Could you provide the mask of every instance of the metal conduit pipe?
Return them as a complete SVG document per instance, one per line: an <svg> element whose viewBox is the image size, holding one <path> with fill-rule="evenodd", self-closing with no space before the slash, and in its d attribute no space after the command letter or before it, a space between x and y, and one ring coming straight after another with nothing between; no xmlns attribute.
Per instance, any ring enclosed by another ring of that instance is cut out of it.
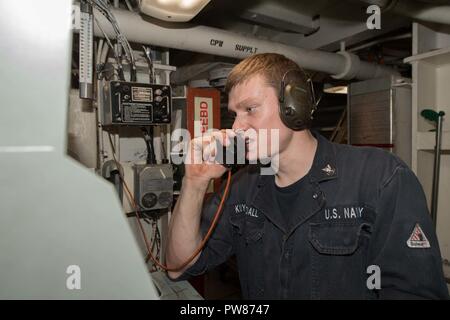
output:
<svg viewBox="0 0 450 320"><path fill-rule="evenodd" d="M139 43L221 56L242 59L255 53L273 52L282 54L290 58L302 67L306 69L328 73L339 79L368 79L398 74L394 69L362 61L356 55L346 52L333 53L317 50L304 49L279 43L252 38L215 28L203 26L194 26L170 28L163 27L148 21L138 14L129 11L113 9L113 13L123 33L129 41ZM95 15L101 27L110 38L115 36L111 26L105 17L96 10ZM95 36L103 37L102 32L95 26Z"/></svg>

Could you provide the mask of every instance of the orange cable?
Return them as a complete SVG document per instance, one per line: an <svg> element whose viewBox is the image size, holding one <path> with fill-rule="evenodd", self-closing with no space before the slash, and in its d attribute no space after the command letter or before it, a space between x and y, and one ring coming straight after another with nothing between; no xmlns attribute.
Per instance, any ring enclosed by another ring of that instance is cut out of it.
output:
<svg viewBox="0 0 450 320"><path fill-rule="evenodd" d="M142 226L140 219L140 211L137 204L126 183L124 178L121 173L119 167L120 165L115 156L115 149L113 145L110 132L108 132L109 141L111 145L113 158L115 163L118 168L119 176L125 188L127 196L129 203L133 206L135 210L138 223L148 254L153 262L158 266L163 269L167 271L179 271L187 266L201 251L210 237L222 213L223 206L226 198L227 198L231 181L231 171L228 171L227 182L220 202L210 227L209 228L207 233L196 250L194 252L185 262L180 265L176 267L169 267L160 263L153 255L151 251L151 247L148 242L148 239Z"/></svg>

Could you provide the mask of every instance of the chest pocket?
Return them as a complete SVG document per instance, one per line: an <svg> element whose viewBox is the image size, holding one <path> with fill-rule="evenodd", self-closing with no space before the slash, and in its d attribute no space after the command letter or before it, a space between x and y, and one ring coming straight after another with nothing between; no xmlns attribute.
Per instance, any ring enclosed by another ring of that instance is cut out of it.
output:
<svg viewBox="0 0 450 320"><path fill-rule="evenodd" d="M360 299L367 294L365 289L367 275L365 267L366 265L368 242L371 228L369 223L355 221L353 222L335 222L313 223L309 224L309 241L311 245L312 296L315 299L329 299L338 297L344 299L349 299L353 298Z"/></svg>
<svg viewBox="0 0 450 320"><path fill-rule="evenodd" d="M259 299L264 297L264 247L265 219L261 216L257 218L240 214L235 214L230 216L230 220L233 230L233 236L236 255L239 268L239 275L244 298L249 299Z"/></svg>
<svg viewBox="0 0 450 320"><path fill-rule="evenodd" d="M358 249L361 232L361 229L365 226L364 224L346 223L312 223L310 226L310 231L309 238L312 245L320 254L331 255L351 255Z"/></svg>

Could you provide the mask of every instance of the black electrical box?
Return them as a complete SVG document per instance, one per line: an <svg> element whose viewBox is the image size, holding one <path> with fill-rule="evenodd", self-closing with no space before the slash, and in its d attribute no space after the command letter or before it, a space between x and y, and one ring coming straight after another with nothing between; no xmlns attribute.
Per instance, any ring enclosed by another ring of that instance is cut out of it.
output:
<svg viewBox="0 0 450 320"><path fill-rule="evenodd" d="M103 119L102 124L106 126L109 125L136 125L140 126L169 124L171 121L171 109L172 105L171 94L171 88L167 85L150 84L118 81L110 81L105 85L104 90Z"/></svg>

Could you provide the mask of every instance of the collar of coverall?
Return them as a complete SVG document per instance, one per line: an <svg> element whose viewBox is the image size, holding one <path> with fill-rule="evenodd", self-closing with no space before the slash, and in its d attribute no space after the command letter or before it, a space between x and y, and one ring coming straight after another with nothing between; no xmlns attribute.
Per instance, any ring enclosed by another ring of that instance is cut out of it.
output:
<svg viewBox="0 0 450 320"><path fill-rule="evenodd" d="M333 144L318 133L313 131L311 131L313 135L318 141L317 149L314 157L313 164L308 174L311 185L337 178L338 176L338 171L336 167L336 163L335 148ZM273 176L267 175L260 175L256 193L250 194L250 198L246 200L255 208L264 214L276 226L285 233L287 233L280 215L273 210L273 197L269 196L266 191L271 181L273 181ZM310 216L318 211L324 204L324 197L318 197L319 188L316 186L310 189L313 193L313 198L317 200L309 202L305 208L309 213L305 216L299 216L295 228L291 230L291 231L298 227L302 222L307 220Z"/></svg>
<svg viewBox="0 0 450 320"><path fill-rule="evenodd" d="M321 182L334 179L338 177L338 169L336 166L336 158L335 149L332 143L315 130L311 130L312 135L317 139L317 147L312 166L309 172L309 178L311 183ZM259 187L261 187L267 182L271 180L269 175L261 175L260 180Z"/></svg>
<svg viewBox="0 0 450 320"><path fill-rule="evenodd" d="M311 132L318 142L318 144L312 167L309 173L311 182L320 182L337 178L338 176L338 169L336 166L336 157L334 145L320 134L312 129Z"/></svg>

